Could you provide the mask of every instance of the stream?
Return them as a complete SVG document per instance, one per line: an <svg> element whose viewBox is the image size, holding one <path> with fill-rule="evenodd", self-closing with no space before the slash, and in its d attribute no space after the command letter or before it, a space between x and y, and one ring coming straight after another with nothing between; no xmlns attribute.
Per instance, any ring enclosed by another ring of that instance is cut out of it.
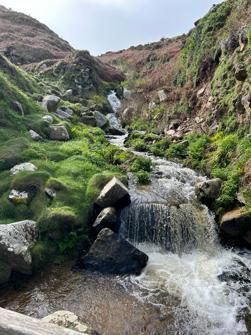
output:
<svg viewBox="0 0 251 335"><path fill-rule="evenodd" d="M197 181L205 179L194 171L172 162L149 155L153 162L153 169L150 186L138 186L133 176L129 174L129 189L132 201L131 205L122 210L120 217L121 225L121 234L150 257L148 264L140 276L108 276L87 272L71 272L71 264L55 265L49 267L20 285L6 289L0 293L0 306L25 314L40 318L53 312L64 309L74 312L85 322L102 335L242 335L251 334L250 321L247 316L250 310L251 288L251 253L246 250L234 250L226 249L220 244L214 216L206 207L198 203L195 196L195 185ZM110 136L110 142L122 148L126 136ZM113 120L119 104L113 92L109 97L111 105L115 104Z"/></svg>

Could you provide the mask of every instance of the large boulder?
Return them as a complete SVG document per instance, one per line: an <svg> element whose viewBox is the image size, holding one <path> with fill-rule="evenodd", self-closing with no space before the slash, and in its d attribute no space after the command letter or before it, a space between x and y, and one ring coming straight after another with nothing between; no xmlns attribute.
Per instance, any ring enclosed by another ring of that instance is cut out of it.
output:
<svg viewBox="0 0 251 335"><path fill-rule="evenodd" d="M88 326L79 321L79 317L73 313L68 311L62 310L60 310L43 318L42 320L49 323L55 324L59 326L77 331L84 335L88 335L92 333Z"/></svg>
<svg viewBox="0 0 251 335"><path fill-rule="evenodd" d="M52 125L48 128L50 129L49 137L51 140L66 141L70 139L69 133L68 132L65 126L59 125Z"/></svg>
<svg viewBox="0 0 251 335"><path fill-rule="evenodd" d="M59 105L61 98L55 95L48 95L43 98L42 104L47 111L52 113L56 112Z"/></svg>
<svg viewBox="0 0 251 335"><path fill-rule="evenodd" d="M14 166L10 171L11 175L15 175L21 172L33 172L37 170L37 168L34 164L27 162L26 163L22 163Z"/></svg>
<svg viewBox="0 0 251 335"><path fill-rule="evenodd" d="M107 228L108 228L114 231L114 232L118 232L119 228L117 217L117 213L116 209L112 207L108 207L108 208L103 209L96 219L93 225L92 226L93 230L97 233L99 233L102 229Z"/></svg>
<svg viewBox="0 0 251 335"><path fill-rule="evenodd" d="M82 122L87 125L95 127L98 127L102 129L105 129L109 124L108 120L105 115L104 115L98 111L89 111L81 114L81 122Z"/></svg>
<svg viewBox="0 0 251 335"><path fill-rule="evenodd" d="M202 202L207 204L216 199L219 197L222 185L222 180L218 178L214 178L216 179L202 181L197 183L196 186L195 190L197 198Z"/></svg>
<svg viewBox="0 0 251 335"><path fill-rule="evenodd" d="M240 209L238 209L228 212L222 217L220 226L222 231L228 235L235 238L241 238L251 244L251 213L244 212Z"/></svg>
<svg viewBox="0 0 251 335"><path fill-rule="evenodd" d="M82 267L89 270L96 271L103 273L118 274L136 274L138 275L147 264L148 256L136 248L120 236L107 228L102 230L86 256L84 256L81 263Z"/></svg>
<svg viewBox="0 0 251 335"><path fill-rule="evenodd" d="M0 265L0 279L1 277L1 268L4 267L9 275L12 270L25 274L31 274L32 270L32 258L30 250L38 235L38 231L36 226L36 222L28 220L9 224L0 224ZM6 273L6 281L8 280L8 276Z"/></svg>
<svg viewBox="0 0 251 335"><path fill-rule="evenodd" d="M71 109L67 108L65 110L61 109L56 111L54 114L62 120L66 121L70 121L72 119L73 115L74 112Z"/></svg>
<svg viewBox="0 0 251 335"><path fill-rule="evenodd" d="M124 200L128 200L129 196L129 192L127 188L118 178L114 177L111 181L107 183L101 192L96 200L96 204L103 208L110 207L114 206Z"/></svg>

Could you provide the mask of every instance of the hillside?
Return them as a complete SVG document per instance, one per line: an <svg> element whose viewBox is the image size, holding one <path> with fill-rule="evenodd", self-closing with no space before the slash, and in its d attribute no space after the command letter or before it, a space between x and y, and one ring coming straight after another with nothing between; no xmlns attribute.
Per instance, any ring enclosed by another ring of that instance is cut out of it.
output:
<svg viewBox="0 0 251 335"><path fill-rule="evenodd" d="M24 14L13 11L8 9L3 6L0 6L0 52L4 53L12 62L19 65L37 62L47 59L56 59L63 58L69 54L73 49L70 44L62 39L45 25L33 18Z"/></svg>
<svg viewBox="0 0 251 335"><path fill-rule="evenodd" d="M151 142L142 135L130 140L130 144L142 150L148 150L171 159L175 159L206 173L212 177L220 177L224 182L221 196L215 201L215 208L218 213L243 205L247 208L251 205L249 187L250 160L251 156L250 149L251 81L251 0L228 0L218 5L214 5L206 16L196 22L194 28L185 36L172 39L165 39L153 44L143 45L118 52L105 54L100 58L124 70L128 75L128 81L124 82L124 86L129 90L124 107L124 111L121 115L124 124L136 129L151 131L156 134ZM158 143L156 135L161 138Z"/></svg>

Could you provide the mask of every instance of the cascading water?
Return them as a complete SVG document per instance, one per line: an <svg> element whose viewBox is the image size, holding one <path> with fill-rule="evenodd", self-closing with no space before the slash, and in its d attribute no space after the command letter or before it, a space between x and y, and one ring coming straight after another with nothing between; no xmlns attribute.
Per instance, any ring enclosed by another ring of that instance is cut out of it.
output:
<svg viewBox="0 0 251 335"><path fill-rule="evenodd" d="M196 201L195 192L196 181L203 178L199 176L192 170L183 167L178 164L150 156L153 161L154 167L151 186L145 187L137 187L133 177L130 178L130 191L132 204L121 212L121 233L135 245L149 256L149 263L141 276L137 277L124 278L121 282L127 291L139 299L162 307L163 318L173 318L164 334L175 335L232 335L249 334L243 314L250 310L251 286L251 255L247 252L240 253L225 249L219 244L214 217L207 208ZM122 146L124 138L116 137L112 139L112 143ZM239 280L234 280L236 275Z"/></svg>

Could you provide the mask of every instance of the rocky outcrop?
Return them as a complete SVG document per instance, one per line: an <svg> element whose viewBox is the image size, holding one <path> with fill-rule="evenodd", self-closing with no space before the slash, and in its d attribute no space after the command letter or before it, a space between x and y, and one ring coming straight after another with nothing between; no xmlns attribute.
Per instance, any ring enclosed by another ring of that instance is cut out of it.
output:
<svg viewBox="0 0 251 335"><path fill-rule="evenodd" d="M59 326L77 331L84 335L91 335L92 333L89 327L81 322L80 321L78 316L71 312L63 310L61 310L47 316L42 319L44 321L50 323L55 324Z"/></svg>
<svg viewBox="0 0 251 335"><path fill-rule="evenodd" d="M27 220L19 222L10 224L4 224L0 225L0 282L6 282L9 278L12 270L25 274L31 274L32 268L32 259L30 249L37 237L38 232L36 226L36 222Z"/></svg>
<svg viewBox="0 0 251 335"><path fill-rule="evenodd" d="M119 204L125 201L126 202L130 198L129 196L129 192L127 188L118 178L114 177L102 190L99 195L95 202L98 205L102 208L110 207L115 206L115 207Z"/></svg>
<svg viewBox="0 0 251 335"><path fill-rule="evenodd" d="M48 128L50 129L49 138L52 140L62 141L66 141L70 139L70 137L68 131L65 126L59 125L52 125Z"/></svg>
<svg viewBox="0 0 251 335"><path fill-rule="evenodd" d="M115 232L118 232L119 228L118 222L117 219L117 213L116 209L112 207L108 207L108 208L103 209L96 219L93 225L92 226L93 230L97 233L99 233L102 229L107 228L108 228Z"/></svg>
<svg viewBox="0 0 251 335"><path fill-rule="evenodd" d="M10 171L11 175L15 175L21 172L33 172L37 170L37 168L34 164L27 162L26 163L22 163L14 166Z"/></svg>
<svg viewBox="0 0 251 335"><path fill-rule="evenodd" d="M65 110L61 109L56 111L54 114L62 120L65 121L70 121L72 118L74 113L71 109L67 108Z"/></svg>
<svg viewBox="0 0 251 335"><path fill-rule="evenodd" d="M238 209L228 212L222 217L220 226L222 231L231 237L242 239L243 239L250 244L251 244L251 213L248 213L244 212L240 209Z"/></svg>
<svg viewBox="0 0 251 335"><path fill-rule="evenodd" d="M61 98L55 95L48 95L43 98L42 104L47 111L53 113L55 113L56 112L59 105Z"/></svg>
<svg viewBox="0 0 251 335"><path fill-rule="evenodd" d="M87 270L96 271L103 273L118 274L139 274L146 265L148 260L148 256L142 252L137 249L132 245L117 234L113 232L109 229L103 229L99 234L96 240L86 256L84 256L81 262L81 266Z"/></svg>

